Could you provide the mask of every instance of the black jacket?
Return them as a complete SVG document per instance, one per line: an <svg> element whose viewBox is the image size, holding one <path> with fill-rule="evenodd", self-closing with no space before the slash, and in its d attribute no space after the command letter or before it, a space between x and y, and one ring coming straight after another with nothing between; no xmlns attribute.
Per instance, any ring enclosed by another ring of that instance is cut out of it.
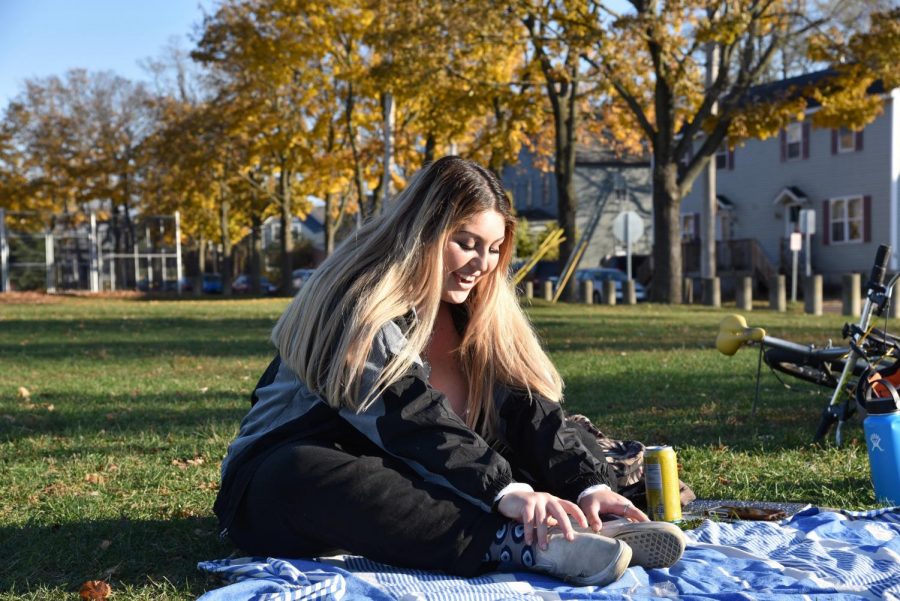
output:
<svg viewBox="0 0 900 601"><path fill-rule="evenodd" d="M491 446L454 413L446 397L428 384L428 367L417 361L399 380L386 389L364 413L333 409L317 396L276 356L253 392L255 401L222 463L222 481L214 509L223 528L228 528L254 470L271 451L288 441L326 441L362 453L381 452L401 459L424 479L444 485L488 512L500 491L513 481L525 481L540 490L574 501L586 487L601 483L616 488L604 461L587 450L574 427L566 423L560 405L540 397L503 389L495 394L497 441ZM376 337L364 374L360 394L365 394L387 362L407 342L400 325L391 322Z"/></svg>

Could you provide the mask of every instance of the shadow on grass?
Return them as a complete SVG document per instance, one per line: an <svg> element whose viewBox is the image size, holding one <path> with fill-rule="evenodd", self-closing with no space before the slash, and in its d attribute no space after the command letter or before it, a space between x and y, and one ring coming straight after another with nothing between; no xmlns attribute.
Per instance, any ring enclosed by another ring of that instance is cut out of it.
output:
<svg viewBox="0 0 900 601"><path fill-rule="evenodd" d="M78 395L74 407L72 395L45 393L40 396L40 404L34 409L26 409L20 405L8 407L0 412L0 441L13 442L23 439L44 436L70 440L103 430L107 438L130 438L138 434L157 433L161 436L181 438L195 436L199 428L212 425L236 429L250 408L249 397L252 384L248 383L246 394L236 394L232 391L183 394L142 394L134 399L129 396ZM57 408L51 412L42 407L49 404Z"/></svg>
<svg viewBox="0 0 900 601"><path fill-rule="evenodd" d="M728 446L737 450L784 449L805 447L811 443L823 409L829 398L812 390L801 396L766 382L763 386L755 417L752 413L755 384L752 375L737 377L726 374L686 370L654 374L649 367L646 375L636 376L632 373L605 373L600 376L580 374L566 376L566 410L571 413L585 413L606 434L615 438L633 438L649 444L668 444L682 446Z"/></svg>
<svg viewBox="0 0 900 601"><path fill-rule="evenodd" d="M143 318L131 320L83 320L76 323L57 320L4 321L0 357L26 357L40 360L79 357L94 359L107 357L124 358L140 358L176 354L201 354L217 357L241 357L258 353L274 354L268 339L274 321L267 319L200 319L178 318L152 319Z"/></svg>
<svg viewBox="0 0 900 601"><path fill-rule="evenodd" d="M120 519L83 521L58 524L27 524L20 527L0 526L0 551L4 560L0 565L0 591L36 589L40 586L75 591L87 580L109 579L115 592L117 582L139 586L166 579L176 584L185 583L198 595L206 589L221 586L196 569L197 561L227 557L235 548L218 538L216 519L211 517L190 517L167 520L133 520L124 517Z"/></svg>

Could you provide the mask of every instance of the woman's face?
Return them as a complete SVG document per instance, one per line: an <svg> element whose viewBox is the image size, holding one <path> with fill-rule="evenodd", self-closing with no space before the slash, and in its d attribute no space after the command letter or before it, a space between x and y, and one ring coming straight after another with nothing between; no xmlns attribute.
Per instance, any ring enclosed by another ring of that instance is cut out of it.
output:
<svg viewBox="0 0 900 601"><path fill-rule="evenodd" d="M450 235L444 249L444 278L441 297L442 301L457 304L464 302L471 291L480 280L492 272L497 266L500 254L500 246L504 242L505 230L505 220L501 214L490 209L476 215L470 220L464 223Z"/></svg>

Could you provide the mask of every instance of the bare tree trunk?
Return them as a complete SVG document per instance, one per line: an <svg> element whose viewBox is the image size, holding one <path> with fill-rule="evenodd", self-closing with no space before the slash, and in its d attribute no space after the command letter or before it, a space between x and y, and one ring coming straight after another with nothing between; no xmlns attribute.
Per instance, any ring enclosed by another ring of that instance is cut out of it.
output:
<svg viewBox="0 0 900 601"><path fill-rule="evenodd" d="M232 288L231 283L233 276L233 248L230 236L229 227L229 223L230 201L227 196L227 193L223 191L220 198L220 234L223 251L221 272L223 280L223 296L232 296Z"/></svg>
<svg viewBox="0 0 900 601"><path fill-rule="evenodd" d="M570 80L554 83L548 73L548 89L554 116L555 142L554 168L558 197L558 222L564 231L565 239L560 246L560 258L562 263L572 256L577 242L576 235L577 199L574 188L575 156L575 134L577 126L577 115L576 94L578 82L577 75L577 64L569 69ZM577 301L577 284L574 278L570 278L562 297L571 302Z"/></svg>
<svg viewBox="0 0 900 601"><path fill-rule="evenodd" d="M429 132L427 135L424 150L423 162L423 166L427 165L434 161L434 155L436 147L436 141L435 137L433 133Z"/></svg>
<svg viewBox="0 0 900 601"><path fill-rule="evenodd" d="M357 144L357 134L355 126L353 124L353 114L355 103L355 97L352 84L348 86L348 92L345 101L345 119L347 130L347 136L350 146L354 164L354 183L358 200L358 209L362 218L366 219L370 216L365 189L365 182L362 167L362 161ZM326 244L326 253L331 254L328 249ZM328 218L326 208L326 220Z"/></svg>
<svg viewBox="0 0 900 601"><path fill-rule="evenodd" d="M281 201L281 211L280 215L281 231L281 275L280 290L285 295L291 295L292 289L293 231L292 233L293 217L291 191L291 174L286 165L286 161L282 156L279 178Z"/></svg>
<svg viewBox="0 0 900 601"><path fill-rule="evenodd" d="M653 265L654 270L651 291L652 301L674 304L682 303L682 253L680 231L680 198L678 180L678 164L671 162L667 164L654 163L653 172L653 216L654 226Z"/></svg>
<svg viewBox="0 0 900 601"><path fill-rule="evenodd" d="M251 242L249 266L251 284L254 294L261 294L261 265L262 243L261 237L262 221L260 215L254 213L251 217Z"/></svg>

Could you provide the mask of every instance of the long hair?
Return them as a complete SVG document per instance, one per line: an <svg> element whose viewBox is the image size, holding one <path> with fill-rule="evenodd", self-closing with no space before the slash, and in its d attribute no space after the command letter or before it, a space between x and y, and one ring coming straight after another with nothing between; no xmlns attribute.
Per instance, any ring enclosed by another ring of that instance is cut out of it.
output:
<svg viewBox="0 0 900 601"><path fill-rule="evenodd" d="M468 425L474 428L481 418L481 433L489 437L493 432L493 395L497 383L529 395L536 393L556 402L562 399L562 381L543 349L516 298L508 271L515 243L515 221L509 201L497 177L473 162L448 155L417 172L386 214L371 221L342 243L305 284L275 325L272 338L283 360L309 388L333 407L364 411L383 390L398 380L420 357L431 336L441 297L444 274L443 250L450 235L481 212L495 211L504 217L505 231L496 268L478 282L462 305L468 320L457 355L468 384ZM361 378L376 335L387 323L409 314L415 308L417 318L405 334L408 342L387 364L369 391L361 395Z"/></svg>

